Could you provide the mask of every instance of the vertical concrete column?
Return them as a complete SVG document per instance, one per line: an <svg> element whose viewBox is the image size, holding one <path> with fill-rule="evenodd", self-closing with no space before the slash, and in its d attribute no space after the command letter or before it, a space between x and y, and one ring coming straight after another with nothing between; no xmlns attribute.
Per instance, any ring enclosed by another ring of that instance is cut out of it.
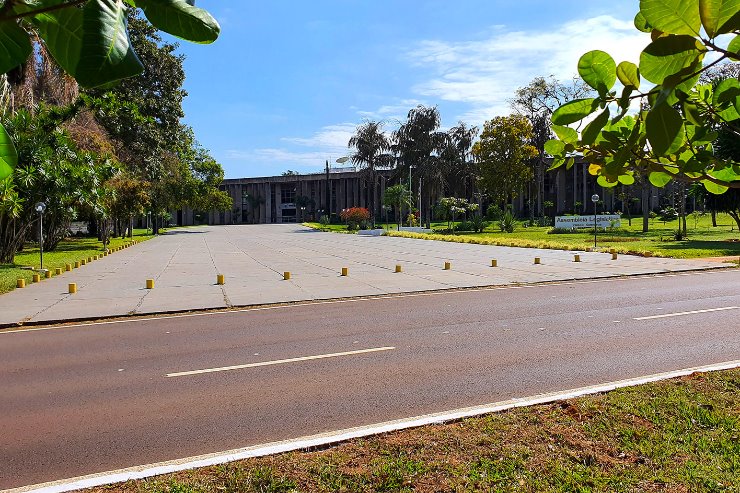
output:
<svg viewBox="0 0 740 493"><path fill-rule="evenodd" d="M276 219L275 217L277 223L282 223L282 207L281 209L282 201L281 195L282 183L275 183L275 207Z"/></svg>
<svg viewBox="0 0 740 493"><path fill-rule="evenodd" d="M264 222L268 224L272 222L272 201L271 186L269 182L263 185L265 202L265 207Z"/></svg>

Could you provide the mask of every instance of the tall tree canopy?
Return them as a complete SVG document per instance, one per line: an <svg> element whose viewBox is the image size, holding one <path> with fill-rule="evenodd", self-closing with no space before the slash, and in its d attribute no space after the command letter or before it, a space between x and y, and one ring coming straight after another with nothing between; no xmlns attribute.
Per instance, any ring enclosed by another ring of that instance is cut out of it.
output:
<svg viewBox="0 0 740 493"><path fill-rule="evenodd" d="M537 155L537 151L530 143L532 136L532 127L528 119L520 115L511 115L506 117L496 117L486 122L479 140L473 147L473 151L479 170L481 188L496 202L501 203L505 202L516 196L524 185L532 178L532 171L528 161Z"/></svg>
<svg viewBox="0 0 740 493"><path fill-rule="evenodd" d="M388 152L391 146L389 141L383 130L381 122L369 121L357 127L355 134L349 139L348 146L354 150L350 157L351 162L360 167L368 184L370 197L370 219L374 228L377 209L376 197L377 177L377 168L389 168L392 163L392 157Z"/></svg>

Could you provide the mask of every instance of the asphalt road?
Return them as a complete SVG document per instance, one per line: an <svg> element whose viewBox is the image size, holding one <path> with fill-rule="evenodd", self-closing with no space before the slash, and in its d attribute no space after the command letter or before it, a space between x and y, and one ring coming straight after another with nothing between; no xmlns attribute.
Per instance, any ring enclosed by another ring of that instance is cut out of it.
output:
<svg viewBox="0 0 740 493"><path fill-rule="evenodd" d="M740 359L740 271L723 271L404 296L343 302L298 305L269 309L50 329L0 333L0 488L9 488L218 451L345 428L678 369Z"/></svg>

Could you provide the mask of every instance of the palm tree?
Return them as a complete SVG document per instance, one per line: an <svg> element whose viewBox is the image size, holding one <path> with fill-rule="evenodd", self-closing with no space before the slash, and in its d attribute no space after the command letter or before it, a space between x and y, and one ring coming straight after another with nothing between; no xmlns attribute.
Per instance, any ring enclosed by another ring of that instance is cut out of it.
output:
<svg viewBox="0 0 740 493"><path fill-rule="evenodd" d="M441 122L440 114L437 107L426 107L420 105L408 112L407 120L393 135L394 149L398 156L398 171L407 176L413 168L416 177L419 181L419 191L425 206L423 212L427 227L431 220L431 193L445 183L439 154L443 151L447 137L445 133L438 130Z"/></svg>
<svg viewBox="0 0 740 493"><path fill-rule="evenodd" d="M459 122L457 126L450 128L446 133L446 140L444 148L440 155L442 171L446 186L450 189L451 196L460 196L471 200L475 194L475 180L477 175L474 161L471 154L473 143L478 134L478 127L468 126L463 122Z"/></svg>
<svg viewBox="0 0 740 493"><path fill-rule="evenodd" d="M382 128L383 122L368 121L357 127L356 132L349 141L347 146L356 150L350 156L350 161L361 169L369 186L370 200L370 218L373 228L375 227L375 217L377 208L376 199L377 168L389 168L393 158L387 152L391 148L390 143Z"/></svg>
<svg viewBox="0 0 740 493"><path fill-rule="evenodd" d="M392 206L395 208L398 230L400 230L402 216L403 206L410 207L413 203L413 198L409 190L402 184L398 184L385 189L384 200L384 204L387 206Z"/></svg>

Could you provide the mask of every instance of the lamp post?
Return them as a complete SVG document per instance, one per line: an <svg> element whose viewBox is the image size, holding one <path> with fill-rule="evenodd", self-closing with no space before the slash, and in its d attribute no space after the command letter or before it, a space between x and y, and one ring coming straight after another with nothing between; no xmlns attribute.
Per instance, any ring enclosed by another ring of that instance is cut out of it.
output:
<svg viewBox="0 0 740 493"><path fill-rule="evenodd" d="M597 202L598 202L600 198L598 194L593 194L591 198L592 201L594 205L594 249L596 249L597 245Z"/></svg>
<svg viewBox="0 0 740 493"><path fill-rule="evenodd" d="M305 206L302 206L300 207L301 211L301 218L302 222L305 222L305 212L306 208Z"/></svg>
<svg viewBox="0 0 740 493"><path fill-rule="evenodd" d="M40 270L44 271L43 270L43 215L45 211L47 206L44 202L37 202L34 207L35 211L39 214L39 236L40 258Z"/></svg>

